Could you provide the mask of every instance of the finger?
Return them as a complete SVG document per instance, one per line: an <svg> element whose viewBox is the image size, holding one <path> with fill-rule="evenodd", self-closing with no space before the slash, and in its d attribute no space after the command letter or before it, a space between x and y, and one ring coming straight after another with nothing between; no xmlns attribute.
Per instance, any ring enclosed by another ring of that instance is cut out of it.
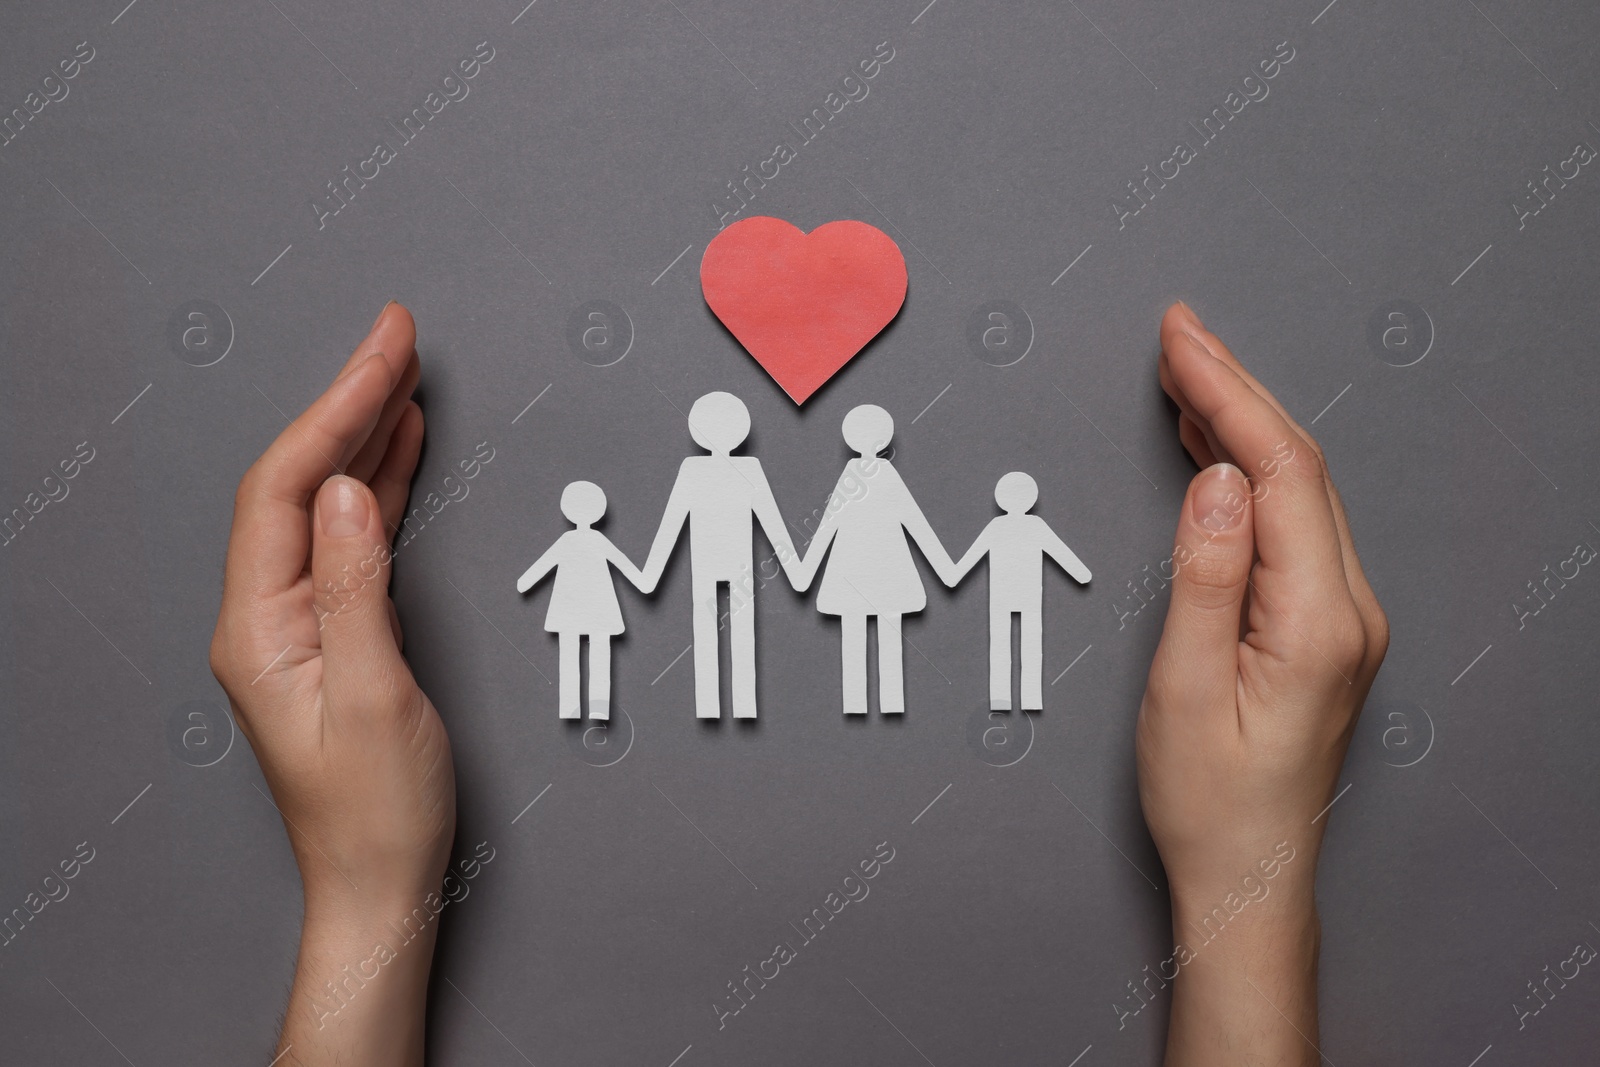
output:
<svg viewBox="0 0 1600 1067"><path fill-rule="evenodd" d="M1368 661L1371 670L1375 672L1384 659L1389 642L1389 626L1387 618L1365 574L1355 550L1339 492L1330 479L1328 483L1330 497L1335 516L1340 525L1341 540L1346 552L1345 565L1352 592L1367 639Z"/></svg>
<svg viewBox="0 0 1600 1067"><path fill-rule="evenodd" d="M377 499L385 533L391 539L398 534L403 518L411 484L418 462L424 437L424 420L420 408L413 402L406 405L390 439L388 449L369 483Z"/></svg>
<svg viewBox="0 0 1600 1067"><path fill-rule="evenodd" d="M1158 360L1158 373L1164 390L1201 431L1220 460L1235 462L1218 441L1208 419L1196 409L1193 403L1173 379L1168 352L1186 332L1193 335L1210 354L1231 367L1265 400L1274 407L1290 426L1304 439L1303 433L1277 402L1275 398L1248 375L1222 342L1206 330L1192 310L1181 302L1171 306L1163 317L1161 328L1161 353ZM1320 461L1321 457L1314 442L1308 442Z"/></svg>
<svg viewBox="0 0 1600 1067"><path fill-rule="evenodd" d="M237 494L225 576L225 610L231 596L264 597L287 589L303 572L310 545L306 514L308 500L319 484L337 469L337 455L373 427L391 387L385 359L373 355L354 371L338 380L280 435L242 478Z"/></svg>
<svg viewBox="0 0 1600 1067"><path fill-rule="evenodd" d="M1234 462L1234 458L1219 443L1208 421L1195 409L1193 404L1172 379L1167 354L1163 351L1158 358L1158 376L1164 390L1179 408L1182 416L1193 425L1199 438L1205 442L1212 457L1209 461L1203 461L1196 457L1197 464L1202 467L1208 466L1215 462Z"/></svg>
<svg viewBox="0 0 1600 1067"><path fill-rule="evenodd" d="M405 307L392 300L384 305L368 332L336 376L335 380L345 376L373 354L383 354L389 363L392 375L398 379L406 363L415 352L415 327L413 318Z"/></svg>
<svg viewBox="0 0 1600 1067"><path fill-rule="evenodd" d="M1330 504L1339 537L1345 571L1350 581L1352 593L1362 608L1363 616L1370 622L1382 614L1376 598L1367 580L1354 546L1347 515L1328 468L1325 456L1319 444L1311 434L1298 424L1271 392L1249 373L1220 338L1205 328L1198 316L1188 305L1181 302L1172 306L1163 318L1162 333L1164 345L1170 327L1180 334L1185 325L1198 337L1211 354L1234 370L1258 395L1267 400L1307 445L1323 469Z"/></svg>
<svg viewBox="0 0 1600 1067"><path fill-rule="evenodd" d="M1180 414L1178 421L1178 433L1180 441L1198 466L1203 468L1211 466L1219 461L1205 434L1194 421L1185 414Z"/></svg>
<svg viewBox="0 0 1600 1067"><path fill-rule="evenodd" d="M1179 518L1175 541L1171 600L1151 674L1152 685L1213 697L1228 696L1227 706L1232 708L1237 679L1241 618L1254 556L1254 509L1243 473L1231 464L1219 463L1201 472L1191 482Z"/></svg>
<svg viewBox="0 0 1600 1067"><path fill-rule="evenodd" d="M1167 351L1167 344L1186 331L1196 335L1211 355L1227 365L1254 391L1271 405L1298 436L1315 448L1315 442L1293 418L1270 391L1249 372L1219 337L1207 329L1194 311L1186 304L1179 302L1168 309L1162 320L1161 333L1163 351Z"/></svg>
<svg viewBox="0 0 1600 1067"><path fill-rule="evenodd" d="M420 361L413 351L402 369L400 376L385 403L374 429L345 470L347 475L369 483L387 451L393 431L411 398L420 377Z"/></svg>
<svg viewBox="0 0 1600 1067"><path fill-rule="evenodd" d="M318 491L313 508L312 580L324 661L323 688L328 707L360 707L393 691L393 684L403 670L391 622L388 595L390 555L375 496L365 484L343 475L329 478Z"/></svg>
<svg viewBox="0 0 1600 1067"><path fill-rule="evenodd" d="M1232 368L1213 356L1192 333L1180 332L1167 342L1168 365L1173 380L1209 425L1221 447L1256 476L1254 526L1257 549L1263 565L1271 571L1295 578L1308 590L1348 590L1341 544L1326 485L1325 471L1296 432L1274 406L1250 388Z"/></svg>

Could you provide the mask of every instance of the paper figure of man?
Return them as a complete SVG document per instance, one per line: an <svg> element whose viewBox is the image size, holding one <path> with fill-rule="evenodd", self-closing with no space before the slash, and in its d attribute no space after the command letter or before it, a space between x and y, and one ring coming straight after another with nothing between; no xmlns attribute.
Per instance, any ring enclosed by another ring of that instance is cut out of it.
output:
<svg viewBox="0 0 1600 1067"><path fill-rule="evenodd" d="M1086 585L1091 579L1090 571L1040 516L1029 514L1039 495L1035 480L1024 472L1005 474L996 485L995 500L1004 513L990 521L964 556L956 564L951 586L965 576L986 554L989 560L990 622L990 710L1007 711L1011 709L1011 615L1021 615L1021 710L1042 711L1042 614L1043 558L1047 555L1077 581Z"/></svg>
<svg viewBox="0 0 1600 1067"><path fill-rule="evenodd" d="M753 566L753 523L758 520L790 582L794 583L797 556L758 458L731 454L748 436L751 417L742 401L727 392L711 392L697 399L687 418L692 439L711 454L688 456L681 465L643 571L647 587L654 589L686 523L689 528L692 590L696 710L697 718L720 718L717 597L719 583L730 585L730 644L733 715L737 718L756 718L755 625Z"/></svg>

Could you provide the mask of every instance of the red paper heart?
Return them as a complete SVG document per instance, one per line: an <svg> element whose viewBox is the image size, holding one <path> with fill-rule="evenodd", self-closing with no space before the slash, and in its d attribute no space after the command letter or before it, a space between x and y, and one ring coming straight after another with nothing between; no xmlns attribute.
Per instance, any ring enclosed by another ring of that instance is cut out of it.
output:
<svg viewBox="0 0 1600 1067"><path fill-rule="evenodd" d="M808 234L782 219L756 216L729 225L710 242L701 261L702 292L711 310L796 403L801 405L893 319L903 305L907 284L905 260L893 239L873 226L853 219L826 223Z"/></svg>

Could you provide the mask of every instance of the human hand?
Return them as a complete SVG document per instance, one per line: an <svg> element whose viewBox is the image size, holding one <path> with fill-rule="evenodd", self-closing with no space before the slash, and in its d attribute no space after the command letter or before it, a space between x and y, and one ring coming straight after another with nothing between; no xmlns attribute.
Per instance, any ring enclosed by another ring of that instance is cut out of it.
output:
<svg viewBox="0 0 1600 1067"><path fill-rule="evenodd" d="M390 303L329 389L290 425L244 475L237 492L220 615L211 646L211 664L254 751L288 831L303 883L306 909L300 961L280 1047L294 1046L285 1063L421 1063L423 1011L435 923L377 977L350 987L340 967L361 968L376 940L395 941L383 928L423 908L441 885L454 833L455 795L449 742L437 711L418 687L400 651L401 633L388 591L391 535L402 519L423 436L423 416L410 398L420 376L412 317L402 306ZM330 998L328 982L340 982L341 997Z"/></svg>
<svg viewBox="0 0 1600 1067"><path fill-rule="evenodd" d="M1319 446L1181 303L1162 318L1159 374L1164 389L1180 408L1179 438L1203 471L1191 483L1178 523L1170 605L1138 718L1137 755L1142 808L1170 880L1177 950L1161 976L1176 981L1167 1065L1239 1063L1243 1046L1270 1063L1316 1063L1315 969L1319 934L1314 903L1314 875L1328 806L1360 709L1387 650L1388 623L1360 567L1343 509ZM1227 924L1229 936L1212 946L1213 929Z"/></svg>

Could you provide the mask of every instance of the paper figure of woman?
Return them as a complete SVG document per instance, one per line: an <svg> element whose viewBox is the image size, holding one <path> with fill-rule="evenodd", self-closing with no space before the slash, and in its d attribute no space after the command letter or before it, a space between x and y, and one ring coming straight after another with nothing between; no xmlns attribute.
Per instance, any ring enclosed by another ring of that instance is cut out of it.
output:
<svg viewBox="0 0 1600 1067"><path fill-rule="evenodd" d="M846 444L857 453L845 466L813 539L797 571L797 588L806 589L826 554L827 560L816 604L820 612L841 617L844 714L867 713L866 647L868 618L876 618L879 655L879 707L884 715L904 712L901 617L923 610L927 597L907 540L908 533L942 580L949 584L955 566L892 463L879 455L893 437L893 420L887 411L875 405L861 405L848 412L842 428Z"/></svg>

